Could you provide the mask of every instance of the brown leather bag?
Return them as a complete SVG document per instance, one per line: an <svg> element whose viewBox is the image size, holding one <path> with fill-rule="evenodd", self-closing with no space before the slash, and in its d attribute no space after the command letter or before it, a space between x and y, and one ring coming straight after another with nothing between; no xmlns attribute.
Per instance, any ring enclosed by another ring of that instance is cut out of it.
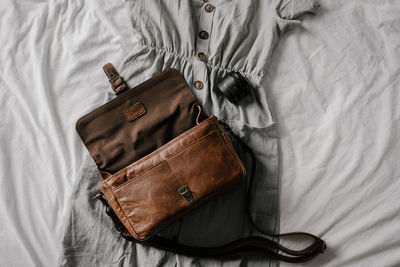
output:
<svg viewBox="0 0 400 267"><path fill-rule="evenodd" d="M185 213L198 206L217 194L227 190L242 180L245 175L245 168L235 152L229 139L218 123L216 117L212 116L175 138L155 151L128 166L106 179L100 182L100 188L108 202L131 236L139 240L145 240L154 235L163 228L178 219Z"/></svg>
<svg viewBox="0 0 400 267"><path fill-rule="evenodd" d="M128 88L111 64L106 64L104 69L116 93L121 95L80 119L77 124L77 130L95 161L103 179L99 185L102 193L96 196L106 205L106 211L113 220L116 227L126 239L170 251L191 256L214 257L231 257L255 255L266 256L289 262L300 262L309 260L325 250L325 242L317 237L307 233L294 233L279 235L268 235L272 237L301 235L312 237L315 241L304 250L296 251L285 248L272 240L261 237L247 237L223 246L211 248L190 247L155 235L160 230L219 193L227 190L245 178L246 171L235 151L228 136L229 128L225 125L220 124L214 115L206 119L185 81L178 71L169 69L159 74L142 84L122 94L120 93ZM254 173L254 153L242 142L253 158L252 176Z"/></svg>

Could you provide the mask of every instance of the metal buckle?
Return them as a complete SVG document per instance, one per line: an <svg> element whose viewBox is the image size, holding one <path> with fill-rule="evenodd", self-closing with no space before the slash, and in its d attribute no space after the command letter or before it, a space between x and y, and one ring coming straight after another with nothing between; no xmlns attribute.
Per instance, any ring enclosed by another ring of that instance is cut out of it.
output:
<svg viewBox="0 0 400 267"><path fill-rule="evenodd" d="M191 191L190 190L188 185L185 185L178 189L179 193L186 199L184 200L188 201L191 205L194 201L194 199Z"/></svg>
<svg viewBox="0 0 400 267"><path fill-rule="evenodd" d="M102 192L98 192L92 199L99 199L106 207L109 206L108 203L107 199L105 198Z"/></svg>
<svg viewBox="0 0 400 267"><path fill-rule="evenodd" d="M108 78L109 76L109 82L112 84L116 82L114 81L117 81L120 76L116 73L110 68L105 68L105 70L107 74Z"/></svg>
<svg viewBox="0 0 400 267"><path fill-rule="evenodd" d="M98 192L92 199L99 199L97 198L103 197L103 193L102 192Z"/></svg>

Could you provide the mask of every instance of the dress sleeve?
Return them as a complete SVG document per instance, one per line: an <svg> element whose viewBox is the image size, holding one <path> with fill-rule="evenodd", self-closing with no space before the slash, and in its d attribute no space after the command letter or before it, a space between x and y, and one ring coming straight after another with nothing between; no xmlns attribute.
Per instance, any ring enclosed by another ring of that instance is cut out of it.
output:
<svg viewBox="0 0 400 267"><path fill-rule="evenodd" d="M283 33L301 23L301 21L296 19L305 14L314 14L320 5L319 4L318 0L279 0L275 10L276 19L278 27L280 32Z"/></svg>

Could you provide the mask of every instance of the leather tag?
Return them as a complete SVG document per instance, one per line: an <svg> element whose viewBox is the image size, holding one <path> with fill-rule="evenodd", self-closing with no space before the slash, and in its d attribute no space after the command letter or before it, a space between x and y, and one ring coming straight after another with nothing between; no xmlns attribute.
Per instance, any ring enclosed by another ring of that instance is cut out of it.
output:
<svg viewBox="0 0 400 267"><path fill-rule="evenodd" d="M123 111L125 117L128 121L132 121L140 117L146 113L146 111L145 106L141 103L139 102L128 108Z"/></svg>

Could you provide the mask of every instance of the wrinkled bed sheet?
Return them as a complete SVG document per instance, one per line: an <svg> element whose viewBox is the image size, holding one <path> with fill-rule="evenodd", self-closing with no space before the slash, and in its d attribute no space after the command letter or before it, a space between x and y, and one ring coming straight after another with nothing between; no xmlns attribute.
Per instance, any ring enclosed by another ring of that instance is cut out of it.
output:
<svg viewBox="0 0 400 267"><path fill-rule="evenodd" d="M275 51L264 83L279 129L281 166L280 227L282 232L302 230L320 235L327 241L329 249L321 256L303 266L400 266L400 168L398 163L400 144L400 1L344 0L332 1L322 0L318 15L304 20L302 26L292 31L283 38ZM0 0L0 135L0 266L55 266L61 249L61 239L71 191L87 153L75 131L75 122L81 116L104 102L108 88L107 81L101 69L102 64L110 61L118 65L135 41L123 1L22 1ZM288 241L284 242L290 246L295 245Z"/></svg>

